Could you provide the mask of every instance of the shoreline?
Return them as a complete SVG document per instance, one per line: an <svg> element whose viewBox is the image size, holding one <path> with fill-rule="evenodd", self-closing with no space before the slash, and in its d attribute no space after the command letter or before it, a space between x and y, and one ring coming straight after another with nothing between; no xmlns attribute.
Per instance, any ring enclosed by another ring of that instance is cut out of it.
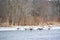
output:
<svg viewBox="0 0 60 40"><path fill-rule="evenodd" d="M43 26L14 26L12 27L0 27L0 31L4 31L7 30L5 31L10 30L31 30L29 29L35 30L39 29L40 31L40 29L45 30L51 29L49 30L56 29L60 29L60 26L50 26L52 27L47 26L41 27Z"/></svg>

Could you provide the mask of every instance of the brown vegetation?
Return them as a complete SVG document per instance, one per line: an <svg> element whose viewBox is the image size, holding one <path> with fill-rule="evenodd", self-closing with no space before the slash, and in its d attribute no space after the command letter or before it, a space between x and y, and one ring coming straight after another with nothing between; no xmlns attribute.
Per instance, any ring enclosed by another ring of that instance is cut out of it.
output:
<svg viewBox="0 0 60 40"><path fill-rule="evenodd" d="M0 26L21 26L32 25L36 26L34 25L60 25L60 3L59 5L60 1L56 0L58 1L53 0L55 1L40 0L0 0Z"/></svg>

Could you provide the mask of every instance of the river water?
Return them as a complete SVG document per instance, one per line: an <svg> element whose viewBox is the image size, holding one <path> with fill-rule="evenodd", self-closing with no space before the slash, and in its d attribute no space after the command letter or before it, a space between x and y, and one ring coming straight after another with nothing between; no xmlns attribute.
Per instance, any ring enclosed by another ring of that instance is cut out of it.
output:
<svg viewBox="0 0 60 40"><path fill-rule="evenodd" d="M54 29L52 30L12 30L8 31L10 30L4 31L0 31L0 40L60 40L60 29Z"/></svg>

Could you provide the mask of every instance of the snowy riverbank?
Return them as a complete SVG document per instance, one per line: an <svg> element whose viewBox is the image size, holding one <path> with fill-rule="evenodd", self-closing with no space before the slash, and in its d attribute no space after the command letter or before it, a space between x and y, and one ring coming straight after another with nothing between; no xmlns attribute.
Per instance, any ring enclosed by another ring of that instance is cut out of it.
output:
<svg viewBox="0 0 60 40"><path fill-rule="evenodd" d="M12 27L0 27L0 31L11 30L30 30L30 29L34 30L41 29L46 30L51 29L49 30L56 29L60 29L60 26L50 26L52 27L46 26L43 27L39 26L14 26Z"/></svg>

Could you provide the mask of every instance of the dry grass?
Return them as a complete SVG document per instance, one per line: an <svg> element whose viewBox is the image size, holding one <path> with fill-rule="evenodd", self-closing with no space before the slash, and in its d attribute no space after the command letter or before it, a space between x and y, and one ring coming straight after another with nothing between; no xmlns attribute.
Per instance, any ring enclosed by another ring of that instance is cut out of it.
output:
<svg viewBox="0 0 60 40"><path fill-rule="evenodd" d="M55 20L56 19L52 20L48 20L50 21L46 20L48 21L44 20L44 18L39 16L37 17L30 17L26 18L26 20L17 21L19 20L15 21L17 22L12 22L11 24L8 22L6 22L0 23L0 26L4 27L2 26L6 27L11 26L21 26L19 25L24 26L28 25L31 26L33 25L36 26L41 25L39 26L43 25L41 26L48 25L59 25L60 27L60 18L59 18Z"/></svg>

